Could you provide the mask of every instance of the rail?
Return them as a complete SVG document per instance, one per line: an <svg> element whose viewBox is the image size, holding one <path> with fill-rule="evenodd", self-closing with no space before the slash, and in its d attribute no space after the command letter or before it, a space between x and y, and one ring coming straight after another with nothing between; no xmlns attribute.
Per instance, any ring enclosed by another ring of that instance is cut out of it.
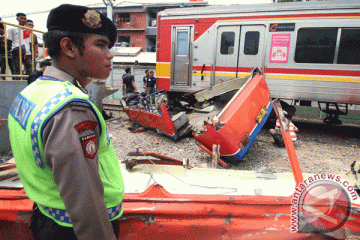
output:
<svg viewBox="0 0 360 240"><path fill-rule="evenodd" d="M9 23L4 21L0 21L0 24L4 24L4 28L0 30L4 31L2 35L0 31L0 51L2 47L4 51L3 55L0 52L0 63L1 71L0 78L12 77L14 79L18 79L27 77L31 72L35 70L36 65L35 63L36 55L36 51L38 47L34 42L36 36L34 32L44 34L44 32L27 27ZM16 30L23 34L18 34L19 48L19 61L18 65L14 65L13 58L13 54L18 54L11 51L12 44L12 40L8 39L8 30L8 26L12 26L18 29ZM30 44L31 50L31 67L26 74L23 74L23 63L25 58L22 47L24 45ZM25 30L30 30L29 38L31 38L31 42L26 42L24 38L24 34ZM42 54L44 60L45 58L45 47L42 48L43 54ZM10 73L9 69L11 71L11 75Z"/></svg>

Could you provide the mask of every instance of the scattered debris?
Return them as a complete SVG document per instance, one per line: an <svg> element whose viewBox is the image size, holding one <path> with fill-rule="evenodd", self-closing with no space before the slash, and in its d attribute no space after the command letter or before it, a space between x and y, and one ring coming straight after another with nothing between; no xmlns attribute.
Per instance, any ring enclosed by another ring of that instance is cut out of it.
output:
<svg viewBox="0 0 360 240"><path fill-rule="evenodd" d="M148 128L141 127L137 129L130 131L133 133L137 133L144 132L148 130Z"/></svg>
<svg viewBox="0 0 360 240"><path fill-rule="evenodd" d="M139 164L154 164L175 165L181 165L189 169L191 168L191 167L188 160L183 161L167 156L158 153L152 152L140 152L138 148L136 151L130 152L126 155L134 158L130 159L127 159L121 162L126 165L126 169L131 172L133 168L134 167Z"/></svg>
<svg viewBox="0 0 360 240"><path fill-rule="evenodd" d="M266 167L268 166L263 166L265 167L262 167L259 171L255 173L255 176L260 179L267 179L265 180L277 179L277 177Z"/></svg>
<svg viewBox="0 0 360 240"><path fill-rule="evenodd" d="M192 167L190 165L190 160L188 159L183 159L183 166L184 168L191 169Z"/></svg>
<svg viewBox="0 0 360 240"><path fill-rule="evenodd" d="M212 157L212 161L211 168L216 169L217 167L218 160L220 157L220 145L216 144L213 144Z"/></svg>
<svg viewBox="0 0 360 240"><path fill-rule="evenodd" d="M207 153L211 156L212 156L212 152L203 145L197 142L196 143L197 145ZM228 163L227 163L220 158L218 158L218 161L220 165L227 169L228 167L229 169L229 167Z"/></svg>

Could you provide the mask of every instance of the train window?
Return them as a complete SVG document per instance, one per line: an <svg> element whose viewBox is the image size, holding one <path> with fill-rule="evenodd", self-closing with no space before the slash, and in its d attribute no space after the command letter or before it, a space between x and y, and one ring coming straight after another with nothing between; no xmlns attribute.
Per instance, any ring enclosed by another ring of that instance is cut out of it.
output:
<svg viewBox="0 0 360 240"><path fill-rule="evenodd" d="M176 54L179 55L187 55L188 53L188 37L188 32L186 31L179 31L177 34L177 49Z"/></svg>
<svg viewBox="0 0 360 240"><path fill-rule="evenodd" d="M335 50L338 30L337 28L302 28L298 30L296 46L295 55L295 62L300 63L334 63Z"/></svg>
<svg viewBox="0 0 360 240"><path fill-rule="evenodd" d="M340 64L360 64L360 29L342 29L342 33L341 34L339 50L337 63Z"/></svg>
<svg viewBox="0 0 360 240"><path fill-rule="evenodd" d="M245 37L244 50L244 54L247 55L257 55L258 53L259 44L260 34L258 31L248 31L250 32L246 32Z"/></svg>
<svg viewBox="0 0 360 240"><path fill-rule="evenodd" d="M234 47L235 37L235 33L233 32L223 32L221 36L221 40L220 53L224 55L230 55L234 53Z"/></svg>

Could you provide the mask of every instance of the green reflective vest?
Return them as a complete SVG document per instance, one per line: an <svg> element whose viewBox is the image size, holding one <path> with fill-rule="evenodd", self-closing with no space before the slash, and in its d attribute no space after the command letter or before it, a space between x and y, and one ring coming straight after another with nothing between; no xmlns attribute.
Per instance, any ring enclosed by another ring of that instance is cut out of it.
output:
<svg viewBox="0 0 360 240"><path fill-rule="evenodd" d="M124 185L117 156L109 139L104 118L95 105L89 100L89 96L85 94L79 89L69 82L65 82L53 79L42 78L30 85L17 95L9 113L8 124L10 135L10 140L20 179L27 194L30 199L37 203L41 212L63 226L72 227L71 221L68 216L57 186L54 181L52 170L44 161L44 147L42 141L42 131L45 124L49 119L53 115L64 107L68 103L74 101L81 101L89 103L94 109L101 124L101 133L99 141L98 157L99 161L99 172L104 188L104 199L109 215L110 220L114 220L120 217L123 211L121 207L124 191Z"/></svg>

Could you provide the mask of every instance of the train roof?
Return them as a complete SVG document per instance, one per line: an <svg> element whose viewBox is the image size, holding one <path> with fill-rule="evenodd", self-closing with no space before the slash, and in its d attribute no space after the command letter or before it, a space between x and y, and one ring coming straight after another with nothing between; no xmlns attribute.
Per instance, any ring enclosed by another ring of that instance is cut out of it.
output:
<svg viewBox="0 0 360 240"><path fill-rule="evenodd" d="M200 15L219 14L230 13L243 13L247 14L252 13L257 13L294 11L317 10L329 10L360 9L360 0L336 0L338 1L333 1L299 2L273 3L259 4L251 4L243 5L245 4L222 5L211 5L204 7L181 8L171 9L167 9L161 12L161 17L185 16Z"/></svg>

